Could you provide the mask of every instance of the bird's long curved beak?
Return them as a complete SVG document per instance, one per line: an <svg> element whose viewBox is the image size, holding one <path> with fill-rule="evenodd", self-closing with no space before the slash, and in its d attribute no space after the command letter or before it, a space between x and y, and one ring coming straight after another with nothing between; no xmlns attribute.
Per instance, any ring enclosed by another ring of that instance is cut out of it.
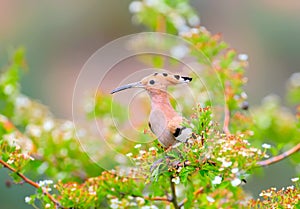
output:
<svg viewBox="0 0 300 209"><path fill-rule="evenodd" d="M136 83L132 83L121 86L111 91L111 94L113 94L117 92L131 88L144 88L144 85L140 82L134 82Z"/></svg>

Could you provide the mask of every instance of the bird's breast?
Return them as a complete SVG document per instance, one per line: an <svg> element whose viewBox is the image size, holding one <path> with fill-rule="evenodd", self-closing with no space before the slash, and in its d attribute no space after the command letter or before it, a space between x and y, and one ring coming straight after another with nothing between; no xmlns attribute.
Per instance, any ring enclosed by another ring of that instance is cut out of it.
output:
<svg viewBox="0 0 300 209"><path fill-rule="evenodd" d="M153 109L150 114L149 121L151 128L152 131L156 136L160 142L163 146L168 147L175 143L175 139L173 135L169 129L168 124L171 118L163 111L159 109Z"/></svg>

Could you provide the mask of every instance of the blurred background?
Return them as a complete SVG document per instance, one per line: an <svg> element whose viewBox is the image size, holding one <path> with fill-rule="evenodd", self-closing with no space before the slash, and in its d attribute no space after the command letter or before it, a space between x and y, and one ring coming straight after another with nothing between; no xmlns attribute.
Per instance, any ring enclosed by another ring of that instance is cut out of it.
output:
<svg viewBox="0 0 300 209"><path fill-rule="evenodd" d="M102 0L80 1L76 2L69 0L36 1L0 0L0 63L2 67L7 62L7 52L20 45L26 47L29 70L22 78L22 85L23 93L40 101L50 107L51 111L59 118L72 119L72 94L76 79L83 65L92 54L107 43L125 35L146 31L143 27L132 24L128 6L131 0ZM295 72L300 72L300 1L261 0L245 1L230 0L224 1L194 0L190 1L201 17L201 25L205 26L211 33L221 33L224 40L241 53L248 54L250 65L246 73L249 80L246 90L248 94L250 106L260 105L262 98L272 93L284 98L287 79ZM290 184L289 179L295 175L293 166L283 161L266 169L264 174L251 179L246 186L247 191L257 196L261 190L275 185L279 188ZM7 189L9 178L5 169L0 169L0 195L1 209L20 208L31 208L24 204L24 197L31 194L34 190L26 185L14 185ZM108 91L114 86L114 82L106 82L110 84L103 90Z"/></svg>

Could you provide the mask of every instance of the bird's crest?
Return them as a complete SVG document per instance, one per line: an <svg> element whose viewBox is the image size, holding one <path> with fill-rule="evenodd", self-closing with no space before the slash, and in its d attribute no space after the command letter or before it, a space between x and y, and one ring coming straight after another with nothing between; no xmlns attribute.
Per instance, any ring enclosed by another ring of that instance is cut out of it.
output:
<svg viewBox="0 0 300 209"><path fill-rule="evenodd" d="M166 90L168 86L173 85L184 83L188 83L192 81L192 77L182 76L178 74L173 74L165 72L161 73L157 72L148 76L147 76L140 81L122 86L115 89L111 92L112 94L126 89L133 88L143 88L149 91L153 90L153 89L166 91L164 90Z"/></svg>
<svg viewBox="0 0 300 209"><path fill-rule="evenodd" d="M165 72L161 73L156 72L156 73L153 74L146 77L141 80L141 84L147 89L152 88L165 90L168 86L173 85L184 83L188 83L193 79L191 78L186 76L182 76L178 74L173 74Z"/></svg>

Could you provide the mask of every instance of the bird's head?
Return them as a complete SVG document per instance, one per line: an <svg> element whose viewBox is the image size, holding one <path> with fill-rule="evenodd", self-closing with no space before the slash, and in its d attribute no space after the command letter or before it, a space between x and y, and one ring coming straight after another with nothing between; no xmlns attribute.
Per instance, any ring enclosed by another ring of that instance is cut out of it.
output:
<svg viewBox="0 0 300 209"><path fill-rule="evenodd" d="M156 90L166 91L167 87L171 85L175 85L183 83L189 83L192 79L191 77L183 76L182 76L178 74L165 73L167 72L160 73L156 72L156 73L150 75L142 79L141 81L124 85L115 89L110 93L113 94L120 91L131 88L143 88L148 91L150 92Z"/></svg>

